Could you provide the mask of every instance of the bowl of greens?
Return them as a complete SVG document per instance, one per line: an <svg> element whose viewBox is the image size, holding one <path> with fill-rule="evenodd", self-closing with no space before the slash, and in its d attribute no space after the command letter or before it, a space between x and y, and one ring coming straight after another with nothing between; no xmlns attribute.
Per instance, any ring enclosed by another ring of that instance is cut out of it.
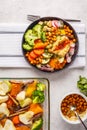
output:
<svg viewBox="0 0 87 130"><path fill-rule="evenodd" d="M22 43L22 47L23 53L25 58L28 62L30 64L36 68L42 71L49 72L53 72L61 70L69 66L74 60L78 51L78 44L79 44L77 35L75 31L71 25L62 19L61 18L53 17L44 17L37 20L30 24L24 33Z"/></svg>

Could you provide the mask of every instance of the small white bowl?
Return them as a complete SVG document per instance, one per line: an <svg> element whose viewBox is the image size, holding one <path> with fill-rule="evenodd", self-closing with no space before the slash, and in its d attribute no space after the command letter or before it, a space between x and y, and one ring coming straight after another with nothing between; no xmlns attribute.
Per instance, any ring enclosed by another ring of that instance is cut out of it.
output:
<svg viewBox="0 0 87 130"><path fill-rule="evenodd" d="M87 101L87 97L81 93L75 92L71 92L73 93L69 93L64 96L63 97L61 101L60 102L59 108L60 114L64 121L65 121L70 124L79 124L81 122L78 120L70 120L64 116L61 110L61 104L64 98L69 95L73 94L77 94L81 96ZM87 110L86 110L85 114L82 118L81 116L82 121L85 121L87 118Z"/></svg>

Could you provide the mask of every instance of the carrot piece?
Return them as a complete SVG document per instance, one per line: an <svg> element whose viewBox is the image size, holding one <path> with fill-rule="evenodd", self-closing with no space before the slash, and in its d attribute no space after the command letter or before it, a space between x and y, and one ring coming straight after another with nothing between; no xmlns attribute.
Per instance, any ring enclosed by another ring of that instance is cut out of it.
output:
<svg viewBox="0 0 87 130"><path fill-rule="evenodd" d="M66 61L65 59L63 63L58 63L60 62L56 59L58 58L54 58L50 60L49 64L52 68L56 69L60 69L63 68L66 63Z"/></svg>
<svg viewBox="0 0 87 130"><path fill-rule="evenodd" d="M43 111L42 107L38 104L37 103L35 104L31 104L29 110L30 111L34 112L34 114L43 113Z"/></svg>
<svg viewBox="0 0 87 130"><path fill-rule="evenodd" d="M6 102L8 107L13 105L14 104L12 100L9 98L10 99Z"/></svg>
<svg viewBox="0 0 87 130"><path fill-rule="evenodd" d="M16 130L30 130L30 128L26 126L22 125L24 126L20 126L16 127Z"/></svg>
<svg viewBox="0 0 87 130"><path fill-rule="evenodd" d="M30 57L34 59L36 59L37 55L33 52L35 51L31 51L30 53Z"/></svg>
<svg viewBox="0 0 87 130"><path fill-rule="evenodd" d="M34 52L37 56L39 56L44 53L44 49L35 49Z"/></svg>
<svg viewBox="0 0 87 130"><path fill-rule="evenodd" d="M19 116L14 116L12 119L13 123L15 124L19 124L20 123Z"/></svg>
<svg viewBox="0 0 87 130"><path fill-rule="evenodd" d="M27 57L30 62L32 62L34 59L30 56L32 55L28 55L28 57Z"/></svg>
<svg viewBox="0 0 87 130"><path fill-rule="evenodd" d="M56 58L52 58L49 63L50 66L55 69L55 65L58 64L58 60Z"/></svg>
<svg viewBox="0 0 87 130"><path fill-rule="evenodd" d="M15 97L21 90L21 84L19 83L10 83L12 84L12 88L10 93L12 97L13 95Z"/></svg>

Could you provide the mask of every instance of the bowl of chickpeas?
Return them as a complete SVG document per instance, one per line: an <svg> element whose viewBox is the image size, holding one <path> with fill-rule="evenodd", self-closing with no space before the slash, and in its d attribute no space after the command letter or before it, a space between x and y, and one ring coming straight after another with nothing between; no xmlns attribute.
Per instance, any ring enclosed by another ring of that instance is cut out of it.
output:
<svg viewBox="0 0 87 130"><path fill-rule="evenodd" d="M71 124L79 124L80 122L78 118L75 113L75 111L77 112L83 121L85 121L87 118L87 99L85 95L84 97L84 95L80 93L74 92L75 93L70 93L64 96L65 97L61 100L59 108L60 110L60 114L63 119L67 122ZM71 107L75 107L75 110L74 112L71 108Z"/></svg>
<svg viewBox="0 0 87 130"><path fill-rule="evenodd" d="M43 17L39 19L38 19L31 23L25 31L23 36L22 43L22 49L24 57L29 64L38 69L45 72L54 72L59 71L63 69L68 67L75 59L78 52L79 44L79 42L77 34L72 26L66 21L60 18L56 17Z"/></svg>

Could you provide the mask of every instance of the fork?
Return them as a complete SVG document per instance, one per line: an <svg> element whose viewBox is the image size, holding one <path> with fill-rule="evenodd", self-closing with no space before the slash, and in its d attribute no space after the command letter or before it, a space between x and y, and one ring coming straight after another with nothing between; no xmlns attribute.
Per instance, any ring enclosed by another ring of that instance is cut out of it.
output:
<svg viewBox="0 0 87 130"><path fill-rule="evenodd" d="M27 20L32 21L34 21L40 18L42 18L38 15L27 15ZM77 19L66 19L64 18L65 21L72 22L81 22L81 20Z"/></svg>

